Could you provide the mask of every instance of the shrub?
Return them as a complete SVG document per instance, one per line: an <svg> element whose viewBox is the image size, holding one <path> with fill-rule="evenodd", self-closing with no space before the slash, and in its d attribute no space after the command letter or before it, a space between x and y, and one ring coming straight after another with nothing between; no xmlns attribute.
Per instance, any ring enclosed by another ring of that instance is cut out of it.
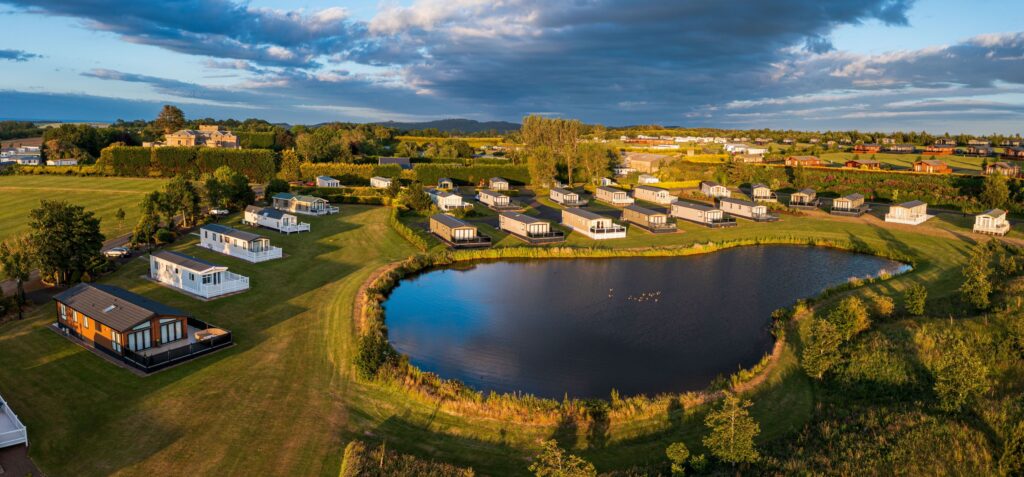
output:
<svg viewBox="0 0 1024 477"><path fill-rule="evenodd" d="M165 228L161 228L155 233L154 238L158 244L167 244L172 243L175 239L175 233Z"/></svg>
<svg viewBox="0 0 1024 477"><path fill-rule="evenodd" d="M881 317L889 317L894 313L895 309L894 301L890 297L882 295L877 295L872 298L872 302L875 314Z"/></svg>
<svg viewBox="0 0 1024 477"><path fill-rule="evenodd" d="M927 289L923 286L919 284L914 284L907 288L904 294L904 307L907 314L917 316L923 315L925 311L925 307L928 293Z"/></svg>
<svg viewBox="0 0 1024 477"><path fill-rule="evenodd" d="M371 379L375 377L379 369L387 363L393 360L396 356L394 351L383 334L379 333L371 333L360 336L357 353L355 360L355 365L361 377L365 379Z"/></svg>

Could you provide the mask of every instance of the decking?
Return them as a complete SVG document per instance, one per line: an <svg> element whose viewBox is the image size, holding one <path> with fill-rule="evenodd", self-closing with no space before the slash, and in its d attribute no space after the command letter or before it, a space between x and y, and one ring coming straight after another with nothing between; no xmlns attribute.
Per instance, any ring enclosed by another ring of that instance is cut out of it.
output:
<svg viewBox="0 0 1024 477"><path fill-rule="evenodd" d="M28 445L28 440L27 429L17 416L0 395L0 448L8 447L23 444Z"/></svg>

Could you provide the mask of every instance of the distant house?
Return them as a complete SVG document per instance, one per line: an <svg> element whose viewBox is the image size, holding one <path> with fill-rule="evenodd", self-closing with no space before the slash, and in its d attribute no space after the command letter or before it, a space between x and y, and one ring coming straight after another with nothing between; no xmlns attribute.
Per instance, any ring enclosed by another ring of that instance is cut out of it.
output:
<svg viewBox="0 0 1024 477"><path fill-rule="evenodd" d="M992 235L1004 235L1009 232L1011 227L1006 217L1008 212L1000 209L993 209L976 216L973 231L977 233Z"/></svg>
<svg viewBox="0 0 1024 477"><path fill-rule="evenodd" d="M671 160L671 157L659 154L643 153L636 153L630 152L625 155L623 163L626 167L642 173L653 173L658 171L663 164Z"/></svg>
<svg viewBox="0 0 1024 477"><path fill-rule="evenodd" d="M951 138L941 138L937 140L936 140L935 144L938 145L944 145L955 146L957 145L957 141L955 139Z"/></svg>
<svg viewBox="0 0 1024 477"><path fill-rule="evenodd" d="M884 218L886 222L910 225L917 225L922 223L933 217L927 214L927 204L919 200L915 200L891 206Z"/></svg>
<svg viewBox="0 0 1024 477"><path fill-rule="evenodd" d="M716 227L733 226L737 225L735 219L726 216L722 210L710 205L680 201L677 201L671 205L671 216L713 228Z"/></svg>
<svg viewBox="0 0 1024 477"><path fill-rule="evenodd" d="M430 231L449 245L456 248L485 247L491 245L491 237L480 235L476 227L460 220L452 216L444 214L435 214L430 217L429 222Z"/></svg>
<svg viewBox="0 0 1024 477"><path fill-rule="evenodd" d="M764 184L758 183L751 186L751 198L757 202L777 202L778 200L776 193L772 191L770 187Z"/></svg>
<svg viewBox="0 0 1024 477"><path fill-rule="evenodd" d="M660 179L652 175L646 174L641 174L638 178L638 184L655 184L660 182Z"/></svg>
<svg viewBox="0 0 1024 477"><path fill-rule="evenodd" d="M217 125L200 125L198 130L183 129L176 132L165 135L164 142L160 143L154 143L154 146L177 146L186 147L201 146L217 148L236 149L240 147L238 137L230 131L223 130Z"/></svg>
<svg viewBox="0 0 1024 477"><path fill-rule="evenodd" d="M472 207L472 205L465 203L463 199L460 195L441 190L431 190L427 192L433 202L441 211L449 211L462 208Z"/></svg>
<svg viewBox="0 0 1024 477"><path fill-rule="evenodd" d="M64 159L51 159L46 161L46 166L74 166L78 165L78 160L71 158Z"/></svg>
<svg viewBox="0 0 1024 477"><path fill-rule="evenodd" d="M870 210L869 206L865 202L865 197L857 192L843 197L833 199L832 205L830 209L830 213L836 215L859 216Z"/></svg>
<svg viewBox="0 0 1024 477"><path fill-rule="evenodd" d="M327 176L316 176L316 187L332 188L336 188L341 186L340 181L331 177Z"/></svg>
<svg viewBox="0 0 1024 477"><path fill-rule="evenodd" d="M455 187L453 179L443 177L438 179L436 188L443 190L451 190Z"/></svg>
<svg viewBox="0 0 1024 477"><path fill-rule="evenodd" d="M1016 160L1024 160L1024 148L1018 147L1007 147L1001 157L1005 159Z"/></svg>
<svg viewBox="0 0 1024 477"><path fill-rule="evenodd" d="M188 313L117 287L101 284L81 283L53 297L57 308L57 327L66 334L71 335L129 365L148 372L172 364L193 358L231 344L231 333L198 320ZM5 434L0 431L0 448ZM0 415L4 411L0 401Z"/></svg>
<svg viewBox="0 0 1024 477"><path fill-rule="evenodd" d="M508 232L514 236L529 243L547 243L560 242L565 240L565 233L559 230L552 230L549 222L530 216L515 212L506 211L499 214L499 228Z"/></svg>
<svg viewBox="0 0 1024 477"><path fill-rule="evenodd" d="M737 154L732 157L732 162L752 164L761 163L765 162L763 154Z"/></svg>
<svg viewBox="0 0 1024 477"><path fill-rule="evenodd" d="M579 194L570 190L563 188L552 188L549 192L549 198L553 201L563 206L572 207L581 207L587 203L587 201L581 198Z"/></svg>
<svg viewBox="0 0 1024 477"><path fill-rule="evenodd" d="M993 162L995 163L988 164L985 169L985 174L999 174L1008 177L1015 178L1021 176L1021 168L1019 165L1006 162Z"/></svg>
<svg viewBox="0 0 1024 477"><path fill-rule="evenodd" d="M282 192L272 196L272 206L276 209L287 212L299 214L319 216L338 213L340 208L330 206L328 201L322 198L306 195L296 195L289 193Z"/></svg>
<svg viewBox="0 0 1024 477"><path fill-rule="evenodd" d="M701 193L708 197L714 198L731 197L731 193L728 188L714 181L702 181L700 184L700 189Z"/></svg>
<svg viewBox="0 0 1024 477"><path fill-rule="evenodd" d="M307 232L311 230L310 224L298 221L297 217L295 216L273 208L267 207L265 208L251 205L246 207L243 216L243 223L248 225L268 228L277 231L288 234L296 232Z"/></svg>
<svg viewBox="0 0 1024 477"><path fill-rule="evenodd" d="M201 259L176 252L165 250L155 251L150 256L150 278L173 288L207 299L247 290L249 286L249 278L228 271L228 267L216 265Z"/></svg>
<svg viewBox="0 0 1024 477"><path fill-rule="evenodd" d="M937 160L918 160L913 163L913 169L915 172L939 174L948 174L953 172L952 170L945 162Z"/></svg>
<svg viewBox="0 0 1024 477"><path fill-rule="evenodd" d="M198 246L255 263L282 258L282 248L272 246L268 238L249 232L236 229L218 224L206 224L200 228L200 242Z"/></svg>
<svg viewBox="0 0 1024 477"><path fill-rule="evenodd" d="M595 188L595 199L617 206L623 206L631 204L634 202L634 198L629 197L626 191L614 187L606 186Z"/></svg>
<svg viewBox="0 0 1024 477"><path fill-rule="evenodd" d="M597 240L621 238L625 238L627 231L626 227L614 223L612 219L580 208L568 208L562 210L562 224L587 237Z"/></svg>
<svg viewBox="0 0 1024 477"><path fill-rule="evenodd" d="M858 144L853 146L853 152L859 154L872 154L876 153L881 152L882 146L878 144Z"/></svg>
<svg viewBox="0 0 1024 477"><path fill-rule="evenodd" d="M614 185L616 184L614 180L610 178L606 177L602 177L599 182L601 186L609 186Z"/></svg>
<svg viewBox="0 0 1024 477"><path fill-rule="evenodd" d="M777 221L780 217L769 214L766 206L753 202L726 197L721 197L718 202L718 208L727 214L760 222L765 221Z"/></svg>
<svg viewBox="0 0 1024 477"><path fill-rule="evenodd" d="M788 156L785 160L785 165L791 167L796 167L800 166L805 167L819 167L824 166L823 160L815 156Z"/></svg>
<svg viewBox="0 0 1024 477"><path fill-rule="evenodd" d="M23 445L28 446L28 435L26 426L21 421L4 399L0 395L0 449Z"/></svg>
<svg viewBox="0 0 1024 477"><path fill-rule="evenodd" d="M669 220L669 215L663 212L648 209L632 203L624 208L622 214L622 220L635 224L648 231L655 233L669 233L677 231L677 225Z"/></svg>
<svg viewBox="0 0 1024 477"><path fill-rule="evenodd" d="M648 185L643 185L635 187L634 191L634 199L664 205L668 205L677 200L679 200L667 190L662 188Z"/></svg>
<svg viewBox="0 0 1024 477"><path fill-rule="evenodd" d="M513 207L509 196L490 190L485 189L478 192L477 199L482 203L495 210L505 210Z"/></svg>
<svg viewBox="0 0 1024 477"><path fill-rule="evenodd" d="M893 144L885 148L888 152L892 153L901 154L910 154L916 152L916 146L912 144Z"/></svg>
<svg viewBox="0 0 1024 477"><path fill-rule="evenodd" d="M941 155L953 155L956 151L956 147L952 145L938 144L927 146L924 150L925 154L938 156Z"/></svg>
<svg viewBox="0 0 1024 477"><path fill-rule="evenodd" d="M982 139L971 139L966 142L968 146L984 147L988 147L991 145L990 141Z"/></svg>
<svg viewBox="0 0 1024 477"><path fill-rule="evenodd" d="M411 161L409 157L378 157L378 165L392 165L390 164L398 165L402 169L412 169Z"/></svg>
<svg viewBox="0 0 1024 477"><path fill-rule="evenodd" d="M393 180L395 179L385 177L375 176L370 178L370 183L371 187L378 189L385 189L391 186Z"/></svg>
<svg viewBox="0 0 1024 477"><path fill-rule="evenodd" d="M862 159L852 159L845 162L845 167L852 168L870 170L881 170L881 164L878 160Z"/></svg>
<svg viewBox="0 0 1024 477"><path fill-rule="evenodd" d="M970 156L985 157L989 157L994 155L994 151L991 146L983 145L985 146L980 145L976 146L966 146L964 154Z"/></svg>
<svg viewBox="0 0 1024 477"><path fill-rule="evenodd" d="M6 162L13 162L19 165L28 166L39 166L43 164L43 161L40 155L36 154L15 154L17 155L12 155L5 158Z"/></svg>
<svg viewBox="0 0 1024 477"><path fill-rule="evenodd" d="M503 178L499 177L493 177L489 179L489 188L494 191L507 191L510 189L510 185L509 181Z"/></svg>
<svg viewBox="0 0 1024 477"><path fill-rule="evenodd" d="M818 208L819 200L816 195L816 190L809 188L805 188L791 194L789 204L790 207L799 208Z"/></svg>

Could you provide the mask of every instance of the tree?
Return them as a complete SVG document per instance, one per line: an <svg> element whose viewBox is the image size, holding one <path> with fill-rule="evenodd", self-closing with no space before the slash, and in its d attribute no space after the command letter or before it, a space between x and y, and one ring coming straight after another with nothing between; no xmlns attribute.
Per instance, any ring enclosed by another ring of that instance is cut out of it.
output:
<svg viewBox="0 0 1024 477"><path fill-rule="evenodd" d="M948 412L958 412L988 390L990 386L988 376L988 369L984 362L975 350L962 337L951 337L945 346L939 347L940 353L933 367L934 381L934 390L939 400L939 408Z"/></svg>
<svg viewBox="0 0 1024 477"><path fill-rule="evenodd" d="M730 392L726 392L721 407L710 412L705 419L705 424L710 432L703 440L704 445L710 450L713 455L724 462L733 464L742 463L751 463L757 460L760 456L754 445L754 440L760 431L759 425L749 414L748 408L753 404L749 401L744 400Z"/></svg>
<svg viewBox="0 0 1024 477"><path fill-rule="evenodd" d="M999 461L999 471L1001 475L1017 477L1024 476L1024 419L1017 422L1016 426L1011 429L1010 434L1004 442L1004 449Z"/></svg>
<svg viewBox="0 0 1024 477"><path fill-rule="evenodd" d="M904 306L907 313L915 316L919 316L924 314L928 292L926 288L919 284L913 284L904 292Z"/></svg>
<svg viewBox="0 0 1024 477"><path fill-rule="evenodd" d="M398 197L402 190L401 181L397 178L392 178L390 182L383 192L386 197L393 198Z"/></svg>
<svg viewBox="0 0 1024 477"><path fill-rule="evenodd" d="M669 445L666 450L666 455L671 463L671 471L673 475L680 476L685 475L685 466L690 456L690 451L683 442L676 442Z"/></svg>
<svg viewBox="0 0 1024 477"><path fill-rule="evenodd" d="M975 246L967 263L962 270L964 281L959 289L965 301L981 311L990 307L990 296L993 290L992 283L992 257L991 252L985 244Z"/></svg>
<svg viewBox="0 0 1024 477"><path fill-rule="evenodd" d="M539 187L549 187L553 184L557 169L554 155L551 149L545 146L541 146L534 149L529 152L527 158L527 164L531 179L532 185Z"/></svg>
<svg viewBox="0 0 1024 477"><path fill-rule="evenodd" d="M168 226L173 226L173 216L180 216L182 220L182 226L186 228L191 227L198 223L198 219L201 212L200 203L201 199L199 194L188 179L180 175L174 177L165 187L163 197L164 208L169 211L170 217L168 221Z"/></svg>
<svg viewBox="0 0 1024 477"><path fill-rule="evenodd" d="M286 150L282 152L282 157L280 169L278 173L278 177L286 181L296 181L301 180L302 175L301 170L301 163L297 153L293 150Z"/></svg>
<svg viewBox="0 0 1024 477"><path fill-rule="evenodd" d="M89 269L89 265L98 257L105 237L100 232L100 220L92 213L79 206L60 201L43 200L39 207L30 212L30 240L34 247L35 260L43 276L51 279L57 284L65 284L77 279Z"/></svg>
<svg viewBox="0 0 1024 477"><path fill-rule="evenodd" d="M214 172L213 177L216 181L215 185L220 187L221 199L222 203L234 210L240 210L244 208L255 201L255 194L252 190L246 177L227 166L222 166ZM209 182L207 186L209 193Z"/></svg>
<svg viewBox="0 0 1024 477"><path fill-rule="evenodd" d="M269 181L264 190L264 195L267 197L271 197L276 194L284 192L286 193L290 191L290 186L287 182L283 180L278 178L274 178Z"/></svg>
<svg viewBox="0 0 1024 477"><path fill-rule="evenodd" d="M1005 177L1001 174L988 174L985 178L982 191L979 197L980 202L987 207L992 208L1006 208L1010 201L1010 191Z"/></svg>
<svg viewBox="0 0 1024 477"><path fill-rule="evenodd" d="M603 144L597 143L584 143L579 146L577 163L585 175L584 179L594 182L599 178L610 174L610 166L615 157L614 151Z"/></svg>
<svg viewBox="0 0 1024 477"><path fill-rule="evenodd" d="M403 141L398 144L395 150L395 155L399 157L419 157L420 153L420 149L416 142L408 141Z"/></svg>
<svg viewBox="0 0 1024 477"><path fill-rule="evenodd" d="M23 307L26 302L24 287L24 283L29 280L34 263L34 257L32 243L27 235L19 235L8 239L0 244L0 271L5 279L14 281L16 285L15 301L19 319L23 319Z"/></svg>
<svg viewBox="0 0 1024 477"><path fill-rule="evenodd" d="M577 456L565 452L559 447L556 440L547 440L542 442L542 450L534 459L528 469L538 477L592 477L597 475L596 470L592 464Z"/></svg>
<svg viewBox="0 0 1024 477"><path fill-rule="evenodd" d="M126 216L124 209L119 207L115 213L115 217L119 223L118 229L120 233L124 227L124 223Z"/></svg>
<svg viewBox="0 0 1024 477"><path fill-rule="evenodd" d="M412 183L409 187L405 189L402 202L406 204L410 209L421 212L430 210L433 205L433 203L429 195L425 192L421 183L417 181Z"/></svg>
<svg viewBox="0 0 1024 477"><path fill-rule="evenodd" d="M321 126L312 132L300 134L296 140L296 150L299 157L308 162L338 162L342 157L342 152L345 147L335 129L329 126Z"/></svg>
<svg viewBox="0 0 1024 477"><path fill-rule="evenodd" d="M140 210L140 217L133 230L132 237L132 243L136 245L140 245L144 244L148 246L154 242L154 237L160 226L160 204L163 200L162 195L159 191L153 191L145 196L139 206Z"/></svg>
<svg viewBox="0 0 1024 477"><path fill-rule="evenodd" d="M172 133L183 128L185 123L185 118L182 110L175 106L171 105L164 105L161 111L158 115L155 121L155 126L166 134Z"/></svg>
<svg viewBox="0 0 1024 477"><path fill-rule="evenodd" d="M809 333L801 357L801 364L809 376L820 379L833 367L841 361L840 348L845 341L843 334L836 325L830 321L815 317L811 323Z"/></svg>

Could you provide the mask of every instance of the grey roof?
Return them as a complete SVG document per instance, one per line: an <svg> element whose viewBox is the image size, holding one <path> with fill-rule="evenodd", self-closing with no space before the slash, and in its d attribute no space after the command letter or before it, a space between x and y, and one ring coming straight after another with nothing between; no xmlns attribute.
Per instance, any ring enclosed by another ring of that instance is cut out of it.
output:
<svg viewBox="0 0 1024 477"><path fill-rule="evenodd" d="M624 207L625 210L630 210L642 214L646 216L659 215L668 215L663 212L656 211L633 204Z"/></svg>
<svg viewBox="0 0 1024 477"><path fill-rule="evenodd" d="M493 191L485 189L479 190L479 194L483 195L487 195L493 197L503 197L503 194Z"/></svg>
<svg viewBox="0 0 1024 477"><path fill-rule="evenodd" d="M501 177L496 177L498 176L490 178L491 183L492 182L507 182L509 181Z"/></svg>
<svg viewBox="0 0 1024 477"><path fill-rule="evenodd" d="M428 191L428 193L436 196L442 198L446 198L455 195L453 193L446 191L435 189L434 190Z"/></svg>
<svg viewBox="0 0 1024 477"><path fill-rule="evenodd" d="M722 185L714 181L701 181L700 185L707 185L712 187L717 186L718 186Z"/></svg>
<svg viewBox="0 0 1024 477"><path fill-rule="evenodd" d="M569 208L563 209L563 213L567 213L581 217L589 220L604 219L609 219L609 218L593 212L579 208Z"/></svg>
<svg viewBox="0 0 1024 477"><path fill-rule="evenodd" d="M661 192L663 191L667 192L667 190L663 188L647 185L641 185L634 188L637 189L641 189L654 192Z"/></svg>
<svg viewBox="0 0 1024 477"><path fill-rule="evenodd" d="M451 228L462 227L473 227L473 226L454 217L450 215L444 214L435 214L431 216L431 220L434 220L443 224Z"/></svg>
<svg viewBox="0 0 1024 477"><path fill-rule="evenodd" d="M259 206L253 205L249 205L245 207L245 212L256 213L260 213L264 208Z"/></svg>
<svg viewBox="0 0 1024 477"><path fill-rule="evenodd" d="M698 203L688 202L682 201L678 201L673 203L673 207L677 206L685 208L700 210L705 211L716 210L716 207L710 205Z"/></svg>
<svg viewBox="0 0 1024 477"><path fill-rule="evenodd" d="M559 194L567 195L571 194L575 194L577 193L571 191L564 188L560 188L556 187L557 188L552 188L551 191L561 193Z"/></svg>
<svg viewBox="0 0 1024 477"><path fill-rule="evenodd" d="M111 328L118 331L125 331L156 316L191 316L190 314L117 287L100 284L80 283L74 287L54 296L54 299Z"/></svg>
<svg viewBox="0 0 1024 477"><path fill-rule="evenodd" d="M515 212L501 212L500 215L513 220L523 223L528 224L539 223L543 223L544 221L535 217Z"/></svg>
<svg viewBox="0 0 1024 477"><path fill-rule="evenodd" d="M766 188L770 189L771 188L762 183L756 183L751 186L752 189L762 188Z"/></svg>
<svg viewBox="0 0 1024 477"><path fill-rule="evenodd" d="M625 192L624 190L609 186L601 186L596 189L599 190L603 190L603 191L615 193L620 192Z"/></svg>
<svg viewBox="0 0 1024 477"><path fill-rule="evenodd" d="M394 164L399 165L401 168L406 169L411 168L411 163L410 158L406 157L379 157L378 162L379 165L383 165Z"/></svg>
<svg viewBox="0 0 1024 477"><path fill-rule="evenodd" d="M1006 215L1007 212L1001 209L996 208L998 209L992 209L980 215L992 216L993 217L997 217Z"/></svg>
<svg viewBox="0 0 1024 477"><path fill-rule="evenodd" d="M328 181L337 180L332 177L328 176L317 176L316 180L321 180Z"/></svg>
<svg viewBox="0 0 1024 477"><path fill-rule="evenodd" d="M753 207L759 205L754 202L733 198L723 197L719 199L719 202L729 203L746 206Z"/></svg>
<svg viewBox="0 0 1024 477"><path fill-rule="evenodd" d="M248 242L251 242L265 238L260 235L253 233L236 229L218 224L206 224L200 228Z"/></svg>
<svg viewBox="0 0 1024 477"><path fill-rule="evenodd" d="M816 191L814 189L810 188L799 189L798 193L800 193L808 195L816 195Z"/></svg>
<svg viewBox="0 0 1024 477"><path fill-rule="evenodd" d="M281 193L274 194L271 198L276 199L289 200L296 196L293 196L295 195L285 192L279 192Z"/></svg>
<svg viewBox="0 0 1024 477"><path fill-rule="evenodd" d="M862 199L866 198L861 194L857 193L853 193L842 197L843 199L856 200Z"/></svg>
<svg viewBox="0 0 1024 477"><path fill-rule="evenodd" d="M225 268L206 261L199 258L168 250L161 250L150 254L156 257L175 264L187 269L197 272L203 272L215 268Z"/></svg>
<svg viewBox="0 0 1024 477"><path fill-rule="evenodd" d="M452 179L446 177L442 177L438 179L438 183L447 182L451 183L453 182Z"/></svg>
<svg viewBox="0 0 1024 477"><path fill-rule="evenodd" d="M911 208L923 205L928 205L924 202L919 200L913 200L911 201L906 202L899 204L898 203L898 207L909 208Z"/></svg>

